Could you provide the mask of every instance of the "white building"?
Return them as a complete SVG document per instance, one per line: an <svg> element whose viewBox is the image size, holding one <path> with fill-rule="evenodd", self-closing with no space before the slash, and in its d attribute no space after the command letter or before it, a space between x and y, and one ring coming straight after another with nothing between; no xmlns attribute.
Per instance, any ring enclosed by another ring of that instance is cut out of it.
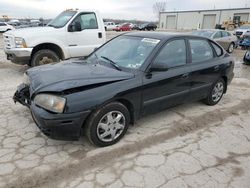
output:
<svg viewBox="0 0 250 188"><path fill-rule="evenodd" d="M222 24L223 21L232 20L235 18L233 17L239 16L241 21L249 21L250 23L250 8L239 8L237 9L224 9L204 10L184 11L162 12L160 14L160 22L159 27L162 29L181 29L188 30L200 28L205 29L214 29L216 24Z"/></svg>

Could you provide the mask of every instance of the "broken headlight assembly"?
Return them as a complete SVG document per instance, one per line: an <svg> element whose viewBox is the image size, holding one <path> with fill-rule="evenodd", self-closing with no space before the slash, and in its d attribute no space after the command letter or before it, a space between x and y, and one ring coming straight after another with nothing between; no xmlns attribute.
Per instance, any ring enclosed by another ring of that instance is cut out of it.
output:
<svg viewBox="0 0 250 188"><path fill-rule="evenodd" d="M50 94L37 94L34 99L34 103L38 106L43 108L49 111L57 113L63 113L66 102L66 99L62 97Z"/></svg>

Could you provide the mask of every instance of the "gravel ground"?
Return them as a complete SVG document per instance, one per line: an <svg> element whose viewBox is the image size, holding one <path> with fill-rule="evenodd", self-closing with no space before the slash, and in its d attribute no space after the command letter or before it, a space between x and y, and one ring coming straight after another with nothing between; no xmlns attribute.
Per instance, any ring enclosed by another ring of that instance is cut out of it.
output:
<svg viewBox="0 0 250 188"><path fill-rule="evenodd" d="M0 187L80 187L84 188L93 187L147 187L151 188L158 187L198 187L225 187L246 188L250 187L250 92L249 71L250 67L243 65L241 61L245 51L237 50L232 54L236 59L235 78L229 88L228 92L217 106L210 107L199 102L195 102L178 106L154 115L149 116L138 121L135 126L130 127L127 135L116 145L106 148L96 148L90 145L84 138L76 142L69 142L52 140L41 134L33 121L27 108L13 102L11 98L17 86L21 81L23 73L29 67L15 65L6 60L3 50L2 36L0 35L0 163ZM108 32L109 39L118 34L116 32Z"/></svg>

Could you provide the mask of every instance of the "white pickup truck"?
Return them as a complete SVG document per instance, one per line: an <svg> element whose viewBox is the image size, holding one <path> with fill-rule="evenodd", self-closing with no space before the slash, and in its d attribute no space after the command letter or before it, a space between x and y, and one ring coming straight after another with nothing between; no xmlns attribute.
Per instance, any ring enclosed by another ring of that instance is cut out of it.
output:
<svg viewBox="0 0 250 188"><path fill-rule="evenodd" d="M114 31L112 30L116 29L117 25L113 22L104 22L105 30L108 31Z"/></svg>
<svg viewBox="0 0 250 188"><path fill-rule="evenodd" d="M59 15L49 23L46 27L42 27L18 29L4 33L4 49L8 59L15 63L22 64L27 64L31 66L36 66L50 63L75 57L83 57L88 55L96 48L103 44L106 40L106 35L103 20L98 11L70 10L66 10Z"/></svg>

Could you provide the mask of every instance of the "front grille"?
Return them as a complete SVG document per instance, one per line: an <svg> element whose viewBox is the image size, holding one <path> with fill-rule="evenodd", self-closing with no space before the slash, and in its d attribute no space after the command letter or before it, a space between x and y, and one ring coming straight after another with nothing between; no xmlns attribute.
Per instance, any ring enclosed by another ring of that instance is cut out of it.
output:
<svg viewBox="0 0 250 188"><path fill-rule="evenodd" d="M4 48L6 49L10 49L14 46L13 42L14 43L13 37L9 35L4 35Z"/></svg>

